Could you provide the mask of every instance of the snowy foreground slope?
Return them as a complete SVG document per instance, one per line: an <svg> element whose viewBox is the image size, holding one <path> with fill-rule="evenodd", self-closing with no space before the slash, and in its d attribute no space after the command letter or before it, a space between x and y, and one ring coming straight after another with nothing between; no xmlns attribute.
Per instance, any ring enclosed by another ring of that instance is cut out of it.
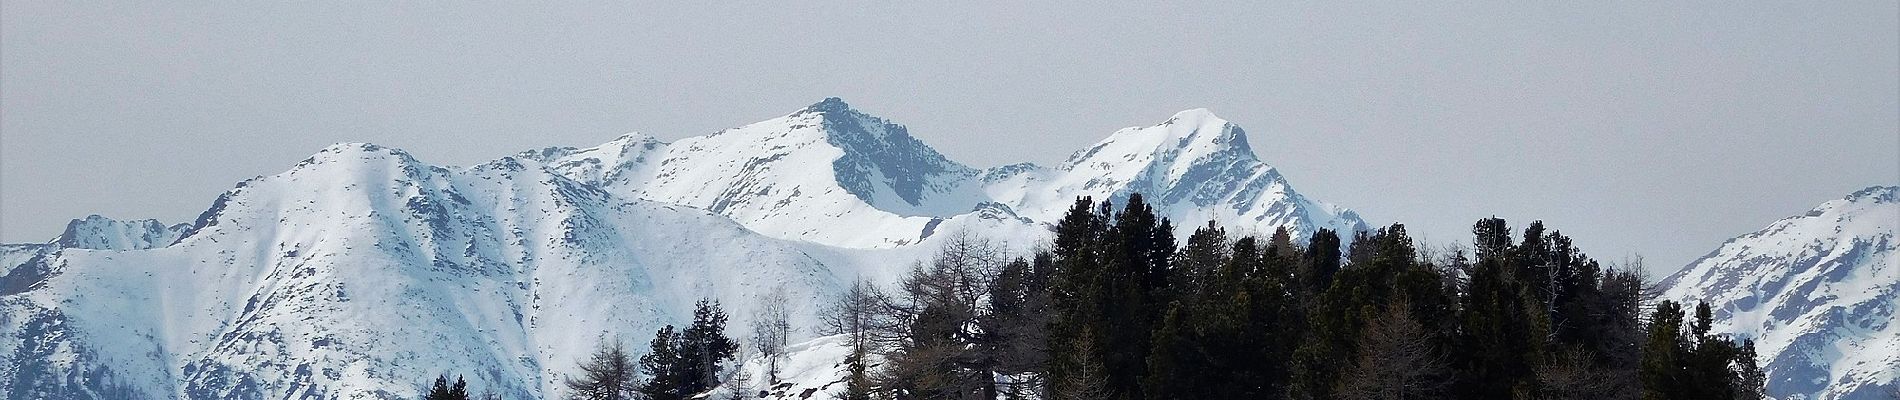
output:
<svg viewBox="0 0 1900 400"><path fill-rule="evenodd" d="M1716 329L1756 340L1769 379L1768 394L1782 399L1889 399L1900 376L1900 327L1895 327L1896 309L1900 307L1900 237L1900 187L1872 187L1823 204L1805 214L1776 221L1763 230L1735 238L1661 282L1665 298L1688 302L1707 301L1715 308Z"/></svg>
<svg viewBox="0 0 1900 400"><path fill-rule="evenodd" d="M217 198L194 223L176 225L87 217L50 242L0 247L0 398L153 398L256 399L407 398L438 373L467 375L475 391L492 391L510 398L558 397L561 379L603 339L641 345L660 325L681 323L697 298L718 298L731 313L734 333L742 329L758 295L781 286L788 292L800 340L811 339L818 303L855 278L889 281L958 231L1006 240L1021 249L1047 239L1049 226L1077 195L1117 201L1140 191L1185 230L1212 218L1235 230L1264 232L1285 225L1303 237L1320 228L1355 230L1366 226L1352 211L1303 198L1251 153L1242 130L1201 110L1184 112L1156 126L1124 129L1053 169L1025 164L980 170L953 163L894 125L830 99L783 117L668 144L633 134L591 149L548 148L465 168L427 165L401 150L365 144L334 145L278 174L245 181ZM799 346L805 380L821 379L836 347L822 338Z"/></svg>

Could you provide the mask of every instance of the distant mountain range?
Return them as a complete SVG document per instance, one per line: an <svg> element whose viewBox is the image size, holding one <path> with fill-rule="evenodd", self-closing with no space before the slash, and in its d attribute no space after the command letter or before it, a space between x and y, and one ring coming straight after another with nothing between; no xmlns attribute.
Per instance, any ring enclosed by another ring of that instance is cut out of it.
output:
<svg viewBox="0 0 1900 400"><path fill-rule="evenodd" d="M477 388L513 398L554 398L564 377L604 339L637 344L660 325L681 322L699 298L720 299L741 328L763 294L782 287L790 298L797 326L814 327L818 305L857 278L889 282L955 232L1001 239L1023 252L1048 240L1052 226L1080 195L1120 203L1138 192L1183 234L1211 220L1243 235L1287 228L1300 240L1323 228L1352 233L1368 226L1354 211L1307 198L1252 152L1245 131L1205 110L1182 111L1156 125L1122 129L1053 167L1022 163L980 170L954 162L908 134L906 129L831 98L774 119L669 143L634 133L591 148L540 148L465 168L426 164L399 148L339 143L280 173L248 180L217 197L195 222L174 225L88 216L45 243L0 246L0 398L190 398L199 399L415 397L422 381L443 373L468 375ZM1718 303L1722 327L1760 341L1777 395L1864 396L1894 383L1900 343L1890 326L1900 277L1891 249L1900 203L1889 187L1870 189L1734 240L1663 282L1665 297ZM793 379L826 384L835 374L836 338L794 345Z"/></svg>
<svg viewBox="0 0 1900 400"><path fill-rule="evenodd" d="M890 280L952 231L1002 238L1026 248L1047 239L1050 227L1079 195L1120 202L1138 191L1185 232L1210 219L1241 231L1267 232L1286 226L1302 238L1321 228L1357 231L1367 226L1353 211L1305 198L1251 152L1243 130L1203 110L1184 111L1155 126L1124 129L1053 168L1023 164L980 170L951 161L890 122L859 112L834 97L775 119L669 143L632 133L595 148L544 148L465 168L429 165L400 150L368 144L340 144L326 148L282 173L251 179L220 195L195 222L179 225L85 217L51 242L1 246L0 338L0 398L369 398L416 395L418 380L442 373L467 374L485 389L513 398L552 397L566 374L602 340L636 341L662 324L681 321L695 299L716 298L733 310L734 326L742 326L759 295L780 286L790 293L800 326L812 326L817 303L854 279Z"/></svg>

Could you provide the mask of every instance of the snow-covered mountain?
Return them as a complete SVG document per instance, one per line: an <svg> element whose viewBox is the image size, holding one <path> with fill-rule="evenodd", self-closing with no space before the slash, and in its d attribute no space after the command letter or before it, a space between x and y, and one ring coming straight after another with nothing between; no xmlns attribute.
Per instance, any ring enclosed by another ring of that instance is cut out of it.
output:
<svg viewBox="0 0 1900 400"><path fill-rule="evenodd" d="M635 341L663 323L680 321L696 299L713 297L736 309L751 309L752 295L780 285L799 301L812 302L839 285L830 270L789 243L759 236L724 218L695 209L643 201L625 201L514 158L454 170L422 164L401 151L369 145L332 146L282 174L248 181L221 196L174 246L142 251L62 249L50 260L51 270L29 291L0 298L0 331L17 340L0 342L0 389L8 398L119 397L132 392L151 398L371 398L413 395L418 378L445 372L467 374L511 399L549 396L560 375L605 337Z"/></svg>
<svg viewBox="0 0 1900 400"><path fill-rule="evenodd" d="M1075 154L1055 169L1022 163L981 170L954 163L909 135L903 127L857 111L835 97L778 118L670 143L633 133L592 149L552 148L523 153L522 157L543 160L563 175L619 195L702 208L729 217L755 231L778 238L851 248L887 248L913 244L948 229L1017 230L1054 223L1080 195L1122 203L1131 194L1140 192L1185 233L1210 219L1242 231L1267 232L1284 225L1303 238L1322 227L1349 232L1367 228L1352 210L1310 200L1292 189L1278 171L1256 158L1242 129L1202 109L1184 111L1155 126L1126 128ZM1001 219L971 220L970 215L986 213Z"/></svg>
<svg viewBox="0 0 1900 400"><path fill-rule="evenodd" d="M695 299L718 298L732 314L731 326L744 327L758 294L785 287L801 327L811 327L818 302L854 278L889 280L955 232L969 232L1027 247L1046 239L1049 226L1077 195L1118 201L1138 191L1186 230L1209 218L1241 230L1266 231L1285 225L1304 236L1319 228L1361 229L1366 225L1351 211L1304 198L1251 153L1242 130L1202 110L1187 111L1157 126L1125 129L1054 168L1021 164L982 170L952 162L894 124L829 99L783 117L671 143L631 134L594 148L549 148L463 168L427 164L400 150L365 144L332 145L282 173L248 180L218 197L194 223L177 225L87 217L47 244L0 245L0 398L411 398L425 381L441 373L468 375L478 391L491 390L511 398L555 397L561 380L601 340L644 341L659 325L683 322Z"/></svg>
<svg viewBox="0 0 1900 400"><path fill-rule="evenodd" d="M1844 198L1827 202L1802 215L1782 219L1759 231L1731 239L1712 252L1662 281L1663 297L1686 302L1708 301L1714 309L1716 329L1756 340L1768 377L1768 394L1783 399L1888 399L1900 382L1900 327L1894 327L1900 302L1900 240L1900 187L1876 187L1860 190Z"/></svg>
<svg viewBox="0 0 1900 400"><path fill-rule="evenodd" d="M71 220L66 228L60 235L45 243L0 244L0 296L26 290L28 284L39 281L37 276L45 274L50 267L46 261L60 249L123 250L139 250L163 247L175 242L190 225L186 224L165 225L155 220L120 221L98 215L90 215L84 218Z"/></svg>

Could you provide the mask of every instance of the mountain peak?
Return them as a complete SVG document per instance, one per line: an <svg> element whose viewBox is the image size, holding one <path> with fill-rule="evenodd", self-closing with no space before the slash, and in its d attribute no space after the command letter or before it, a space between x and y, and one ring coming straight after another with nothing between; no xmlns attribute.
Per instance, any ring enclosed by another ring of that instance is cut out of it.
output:
<svg viewBox="0 0 1900 400"><path fill-rule="evenodd" d="M415 162L414 158L404 150L370 143L351 142L333 144L325 147L306 159L301 165L312 163L322 163L342 160L375 159L393 158L407 162Z"/></svg>
<svg viewBox="0 0 1900 400"><path fill-rule="evenodd" d="M369 143L347 142L327 146L294 166L291 171L301 170L307 167L326 164L357 165L367 162L393 162L397 164L420 164L415 158L404 150Z"/></svg>
<svg viewBox="0 0 1900 400"><path fill-rule="evenodd" d="M851 106L838 97L829 97L805 108L805 110L823 112L842 112L851 110Z"/></svg>
<svg viewBox="0 0 1900 400"><path fill-rule="evenodd" d="M1060 168L1070 170L1090 164L1111 165L1142 161L1168 163L1196 163L1212 161L1245 160L1257 161L1245 136L1245 132L1239 126L1220 118L1203 107L1179 112L1161 123L1146 127L1132 127L1119 130L1100 142L1071 156Z"/></svg>
<svg viewBox="0 0 1900 400"><path fill-rule="evenodd" d="M1212 122L1218 124L1224 124L1229 122L1217 116L1209 110L1205 108L1194 108L1177 112L1161 125L1181 124L1196 125L1200 125L1206 122Z"/></svg>
<svg viewBox="0 0 1900 400"><path fill-rule="evenodd" d="M1896 354L1900 354L1900 330L1891 326L1893 305L1900 299L1900 257L1896 257L1896 232L1900 227L1900 187L1874 186L1822 204L1807 213L1778 220L1758 231L1733 238L1658 283L1663 299L1707 302L1712 306L1715 330L1755 339L1768 376L1767 393L1774 398L1811 398L1846 399L1875 398L1872 393L1887 393L1895 378L1890 373Z"/></svg>
<svg viewBox="0 0 1900 400"><path fill-rule="evenodd" d="M1900 186L1871 186L1848 195L1845 199L1851 202L1871 201L1875 203L1887 203L1900 202Z"/></svg>
<svg viewBox="0 0 1900 400"><path fill-rule="evenodd" d="M52 241L61 248L77 248L99 250L139 250L167 246L177 239L186 226L182 224L169 226L152 219L125 221L121 221L94 214L84 218L71 220L63 233Z"/></svg>

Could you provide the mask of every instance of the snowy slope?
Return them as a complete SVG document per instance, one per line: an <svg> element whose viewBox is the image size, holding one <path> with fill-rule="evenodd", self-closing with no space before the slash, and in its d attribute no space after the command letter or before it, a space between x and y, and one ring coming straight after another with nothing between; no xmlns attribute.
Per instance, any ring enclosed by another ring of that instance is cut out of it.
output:
<svg viewBox="0 0 1900 400"><path fill-rule="evenodd" d="M189 226L188 224L165 225L155 220L119 221L97 215L90 215L85 218L72 220L62 234L52 241L57 247L102 250L136 250L163 247L174 243Z"/></svg>
<svg viewBox="0 0 1900 400"><path fill-rule="evenodd" d="M0 299L0 333L15 340L1 341L0 393L49 397L114 390L135 392L150 398L374 398L413 396L420 382L439 373L461 373L510 398L551 397L558 380L605 335L634 343L663 323L680 321L698 297L720 298L733 310L751 309L752 294L781 284L802 303L827 295L839 278L790 243L760 237L725 219L696 209L620 199L511 158L462 170L423 165L401 151L369 145L337 145L278 175L248 181L221 196L177 245L145 251L60 250L44 287ZM45 382L80 381L77 390Z"/></svg>
<svg viewBox="0 0 1900 400"><path fill-rule="evenodd" d="M165 225L155 220L119 221L97 215L91 215L84 218L71 220L64 231L60 235L45 243L0 245L0 295L18 293L37 283L51 269L47 262L61 249L119 250L142 250L167 246L176 241L190 224Z"/></svg>
<svg viewBox="0 0 1900 400"><path fill-rule="evenodd" d="M782 117L668 144L634 133L593 148L546 148L470 167L428 165L399 150L364 144L333 145L280 174L248 180L220 196L190 225L84 217L48 243L0 246L8 274L0 277L0 398L389 398L413 396L424 381L442 373L467 375L478 391L491 390L511 398L556 397L561 379L602 339L619 339L638 348L660 324L683 322L695 299L719 298L731 312L733 332L742 331L757 294L782 285L790 293L796 326L810 328L820 300L855 278L888 283L943 242L965 233L995 239L1020 254L1046 241L1051 225L1078 195L1121 202L1131 193L1145 193L1163 214L1180 221L1218 219L1233 230L1263 232L1287 225L1303 236L1320 227L1350 230L1365 227L1352 212L1301 197L1276 172L1253 156L1242 130L1203 111L1188 111L1153 127L1123 129L1055 169L1023 164L979 170L953 162L907 134L905 128L829 99ZM837 352L820 339L798 349L811 355ZM825 379L824 360L809 361L808 379Z"/></svg>
<svg viewBox="0 0 1900 400"><path fill-rule="evenodd" d="M702 208L729 217L751 229L773 237L850 248L889 248L915 244L949 227L1017 232L1053 225L1080 195L1121 203L1132 193L1142 193L1164 215L1175 220L1183 235L1212 219L1239 231L1270 233L1277 227L1289 227L1302 239L1321 227L1347 232L1366 229L1365 223L1351 210L1308 199L1292 189L1282 175L1254 155L1243 130L1203 109L1184 111L1155 126L1121 129L1054 168L1019 163L980 171L955 163L909 135L903 127L853 109L833 97L788 115L670 144L634 133L599 146L585 149L553 148L524 153L522 157L544 160L559 173L619 195ZM964 217L977 212L1008 217L978 221Z"/></svg>
<svg viewBox="0 0 1900 400"><path fill-rule="evenodd" d="M1234 230L1265 235L1280 227L1288 227L1296 238L1306 238L1321 228L1350 233L1368 228L1355 212L1336 206L1313 201L1294 191L1281 174L1255 156L1242 129L1202 108L1178 113L1158 125L1120 129L1105 140L1076 153L1052 171L1025 165L993 173L985 191L1029 217L1041 221L1058 221L1076 197L1086 196L1122 204L1133 193L1143 193L1146 202L1171 219L1185 235L1210 220Z"/></svg>
<svg viewBox="0 0 1900 400"><path fill-rule="evenodd" d="M1717 329L1756 340L1769 380L1769 395L1786 399L1887 399L1900 377L1900 327L1894 326L1896 308L1900 308L1900 252L1895 251L1900 223L1900 187L1871 187L1823 204L1805 214L1776 221L1763 230L1735 238L1661 282L1664 298L1688 302L1703 300L1715 307Z"/></svg>
<svg viewBox="0 0 1900 400"><path fill-rule="evenodd" d="M623 196L697 207L730 217L753 230L774 237L847 247L867 248L900 246L921 241L941 217L969 212L977 204L961 184L978 172L953 162L908 135L904 128L849 108L834 97L782 117L667 144L636 133L590 149L551 149L527 154L531 157L545 157L561 174Z"/></svg>

